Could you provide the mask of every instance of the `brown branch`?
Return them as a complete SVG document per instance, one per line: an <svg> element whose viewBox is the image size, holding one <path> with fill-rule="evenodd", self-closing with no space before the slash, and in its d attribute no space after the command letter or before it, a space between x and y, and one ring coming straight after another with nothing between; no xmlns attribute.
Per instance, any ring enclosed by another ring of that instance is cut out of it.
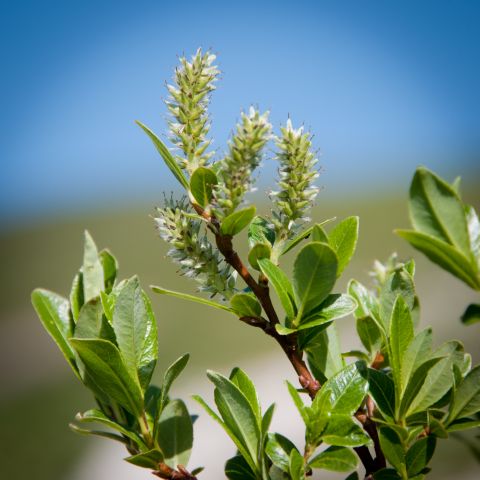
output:
<svg viewBox="0 0 480 480"><path fill-rule="evenodd" d="M197 480L197 477L188 472L183 466L179 465L177 466L177 470L173 469L164 463L159 463L158 470L152 472L154 476L164 479L171 480Z"/></svg>

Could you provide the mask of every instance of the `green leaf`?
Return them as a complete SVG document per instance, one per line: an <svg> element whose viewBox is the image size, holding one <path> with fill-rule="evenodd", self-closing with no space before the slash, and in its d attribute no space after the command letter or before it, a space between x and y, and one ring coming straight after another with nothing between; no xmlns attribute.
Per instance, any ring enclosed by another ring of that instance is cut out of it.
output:
<svg viewBox="0 0 480 480"><path fill-rule="evenodd" d="M79 355L89 375L100 389L108 396L117 402L124 408L136 417L141 415L143 404L142 392L138 383L132 378L125 365L118 349L110 341L99 339L79 339L71 338L70 343Z"/></svg>
<svg viewBox="0 0 480 480"><path fill-rule="evenodd" d="M317 395L321 397L325 395L329 399L330 411L336 414L352 415L359 407L363 401L368 391L367 371L363 362L356 362L347 366L327 381Z"/></svg>
<svg viewBox="0 0 480 480"><path fill-rule="evenodd" d="M162 412L166 405L168 401L168 394L173 383L175 381L185 368L191 356L187 353L178 358L174 363L169 366L164 375L159 402L157 408L157 416ZM154 422L157 423L157 417Z"/></svg>
<svg viewBox="0 0 480 480"><path fill-rule="evenodd" d="M115 257L111 253L108 249L103 249L99 254L99 258L102 265L103 270L104 282L104 291L109 294L112 290L116 279L118 267L118 263Z"/></svg>
<svg viewBox="0 0 480 480"><path fill-rule="evenodd" d="M412 246L426 255L429 259L461 280L475 290L480 290L480 279L475 268L467 257L450 245L434 237L427 234L408 230L396 230L395 233L409 242Z"/></svg>
<svg viewBox="0 0 480 480"><path fill-rule="evenodd" d="M304 460L301 454L295 449L293 449L290 454L289 463L289 467L290 473L292 480L304 480L305 476L305 471Z"/></svg>
<svg viewBox="0 0 480 480"><path fill-rule="evenodd" d="M395 417L395 388L392 380L385 372L373 369L368 369L369 388L370 392L378 408L384 417L393 420Z"/></svg>
<svg viewBox="0 0 480 480"><path fill-rule="evenodd" d="M225 467L225 473L226 477L230 480L256 480L257 477L249 465L246 461L240 454L236 456L231 458L226 462Z"/></svg>
<svg viewBox="0 0 480 480"><path fill-rule="evenodd" d="M428 407L435 402L438 396L438 392L437 385L431 386L429 390L423 388L424 383L429 379L429 374L436 365L440 364L440 371L445 372L444 366L450 361L439 357L434 357L428 359L417 368L408 383L402 396L398 414L401 418L406 414L410 414L416 411L418 412L427 408L426 404L429 403ZM435 375L430 378L434 381L439 378ZM416 403L422 405L422 407L415 407ZM441 392L443 392L443 386L440 386ZM450 382L449 378L446 379Z"/></svg>
<svg viewBox="0 0 480 480"><path fill-rule="evenodd" d="M91 236L88 231L85 231L85 236L84 253L82 270L83 276L84 301L87 302L96 297L100 296L100 292L104 290L104 275L103 266L100 260L97 248Z"/></svg>
<svg viewBox="0 0 480 480"><path fill-rule="evenodd" d="M178 465L186 466L189 460L193 443L193 428L190 415L183 401L181 400L173 400L167 404L161 413L158 421L159 423L157 434L157 440L164 457L164 462L172 468L176 469Z"/></svg>
<svg viewBox="0 0 480 480"><path fill-rule="evenodd" d="M83 413L79 413L75 416L75 420L80 423L90 423L94 422L102 424L117 431L126 437L134 441L136 445L140 447L145 449L146 446L142 439L135 433L127 429L109 418L101 411L97 409L91 409Z"/></svg>
<svg viewBox="0 0 480 480"><path fill-rule="evenodd" d="M248 401L256 417L259 428L261 428L262 420L261 409L257 395L255 387L252 381L244 371L237 367L235 367L232 371L229 378L232 383L236 385L246 398Z"/></svg>
<svg viewBox="0 0 480 480"><path fill-rule="evenodd" d="M476 212L474 208L470 205L466 205L465 207L468 231L470 243L471 251L475 260L477 264L477 270L480 269L480 221Z"/></svg>
<svg viewBox="0 0 480 480"><path fill-rule="evenodd" d="M449 425L447 429L448 432L462 431L465 430L479 427L480 425L480 420L476 420L464 418L456 420Z"/></svg>
<svg viewBox="0 0 480 480"><path fill-rule="evenodd" d="M337 255L338 261L337 276L338 278L349 263L355 251L358 238L359 218L355 216L352 216L345 219L335 226L329 233L328 238L328 242Z"/></svg>
<svg viewBox="0 0 480 480"><path fill-rule="evenodd" d="M139 467L157 470L159 463L163 461L163 454L158 450L154 449L145 452L130 456L124 459L127 462Z"/></svg>
<svg viewBox="0 0 480 480"><path fill-rule="evenodd" d="M407 473L410 478L421 473L426 466L427 466L431 459L435 450L436 444L436 438L433 436L427 436L415 442L409 449L406 454L405 458L407 469Z"/></svg>
<svg viewBox="0 0 480 480"><path fill-rule="evenodd" d="M348 472L354 470L357 466L358 462L357 457L349 448L334 446L327 449L309 461L309 467L332 471L343 472Z"/></svg>
<svg viewBox="0 0 480 480"><path fill-rule="evenodd" d="M420 232L434 237L451 245L468 255L470 251L470 245L463 203L453 188L447 183L425 168L420 166L415 173L410 189L409 211L413 227Z"/></svg>
<svg viewBox="0 0 480 480"><path fill-rule="evenodd" d="M310 239L311 237L311 241L318 242L322 242L328 244L329 244L329 240L328 236L322 226L318 225L314 225L312 229Z"/></svg>
<svg viewBox="0 0 480 480"><path fill-rule="evenodd" d="M281 255L283 255L287 253L294 248L303 240L309 237L312 233L314 227L317 226L322 227L327 224L335 220L337 218L333 217L313 226L306 229L300 233L288 242L282 250Z"/></svg>
<svg viewBox="0 0 480 480"><path fill-rule="evenodd" d="M480 365L472 369L465 377L456 390L454 399L449 416L450 421L460 418L472 416L480 410Z"/></svg>
<svg viewBox="0 0 480 480"><path fill-rule="evenodd" d="M211 203L213 188L218 182L216 174L211 169L204 167L198 167L193 173L190 180L190 191L194 199L201 207L205 207Z"/></svg>
<svg viewBox="0 0 480 480"><path fill-rule="evenodd" d="M238 293L233 296L230 300L230 304L232 309L238 316L243 317L257 317L261 315L262 308L256 297L251 294L243 293Z"/></svg>
<svg viewBox="0 0 480 480"><path fill-rule="evenodd" d="M384 454L389 463L400 473L404 472L406 474L405 455L404 449L400 438L397 432L391 428L386 426L381 426L379 429L379 438L381 447ZM403 477L407 477L404 474Z"/></svg>
<svg viewBox="0 0 480 480"><path fill-rule="evenodd" d="M156 136L154 132L140 122L136 121L137 125L139 125L150 138L157 150L159 152L167 166L182 186L187 190L189 189L188 182L183 173L181 169L173 157L169 150L160 139Z"/></svg>
<svg viewBox="0 0 480 480"><path fill-rule="evenodd" d="M408 412L409 414L427 409L442 398L451 388L454 380L452 368L453 364L462 363L464 355L463 347L459 342L451 341L446 343L437 350L433 352L432 357L444 357L436 365L431 368L422 384L421 388L411 405Z"/></svg>
<svg viewBox="0 0 480 480"><path fill-rule="evenodd" d="M276 405L273 402L267 409L264 414L262 418L261 425L261 433L263 438L265 438L267 434L271 424L275 410Z"/></svg>
<svg viewBox="0 0 480 480"><path fill-rule="evenodd" d="M415 301L415 288L413 279L409 272L404 267L389 274L381 289L379 301L380 301L380 317L385 327L388 332L394 304L400 294L411 311L414 307Z"/></svg>
<svg viewBox="0 0 480 480"><path fill-rule="evenodd" d="M415 371L426 359L430 357L432 340L432 328L427 328L415 336L409 345L405 353L402 366L400 382L402 395L405 390L408 383L411 377Z"/></svg>
<svg viewBox="0 0 480 480"><path fill-rule="evenodd" d="M255 216L251 222L249 226L248 233L248 240L250 248L259 243L269 243L273 246L276 237L274 228L271 222L264 218L260 216Z"/></svg>
<svg viewBox="0 0 480 480"><path fill-rule="evenodd" d="M256 462L252 458L241 440L237 436L235 432L231 430L227 424L215 413L201 397L197 395L193 395L192 398L196 401L203 407L210 417L214 419L224 430L234 443L242 457L243 457L249 466L252 471L257 471Z"/></svg>
<svg viewBox="0 0 480 480"><path fill-rule="evenodd" d="M63 354L65 358L78 378L80 378L78 369L75 358L75 354L67 340L72 336L72 325L69 313L69 302L64 298L59 295L44 289L37 289L32 292L31 300L37 314L44 327L53 339Z"/></svg>
<svg viewBox="0 0 480 480"><path fill-rule="evenodd" d="M409 307L406 303L403 297L398 295L393 307L390 325L389 340L390 347L389 354L389 358L392 369L393 377L397 393L397 400L400 399L402 380L402 375L405 353L414 336L413 325Z"/></svg>
<svg viewBox="0 0 480 480"><path fill-rule="evenodd" d="M125 438L117 434L112 433L104 431L90 430L82 428L70 422L69 427L73 432L83 435L91 435L106 438L117 441L127 446L130 441Z"/></svg>
<svg viewBox="0 0 480 480"><path fill-rule="evenodd" d="M100 338L111 341L112 343L116 343L115 334L110 324L104 315L102 303L98 297L84 304L81 308L77 323L76 322L74 333L75 338Z"/></svg>
<svg viewBox="0 0 480 480"><path fill-rule="evenodd" d="M310 340L306 350L308 357L308 362L316 379L322 383L342 369L345 365L341 352L339 341L335 324L331 324L328 328L317 333L315 337Z"/></svg>
<svg viewBox="0 0 480 480"><path fill-rule="evenodd" d="M330 294L319 306L309 313L304 316L299 327L300 330L307 324L315 323L317 325L344 317L354 312L357 306L357 303L352 296L345 294Z"/></svg>
<svg viewBox="0 0 480 480"><path fill-rule="evenodd" d="M79 313L81 308L84 303L83 282L83 275L80 270L75 276L72 285L69 298L70 300L70 306L74 323L78 320Z"/></svg>
<svg viewBox="0 0 480 480"><path fill-rule="evenodd" d="M291 397L295 405L303 420L306 425L309 423L310 418L307 412L307 410L297 390L291 383L287 381L286 384Z"/></svg>
<svg viewBox="0 0 480 480"><path fill-rule="evenodd" d="M472 324L480 322L480 304L470 304L467 308L463 314L461 318L462 323L466 325L472 325Z"/></svg>
<svg viewBox="0 0 480 480"><path fill-rule="evenodd" d="M256 207L252 205L252 206L234 212L226 217L222 220L220 229L222 234L232 236L236 235L249 225L255 216L256 211Z"/></svg>
<svg viewBox="0 0 480 480"><path fill-rule="evenodd" d="M390 468L385 468L378 471L373 474L373 479L376 480L401 480L401 478L395 470Z"/></svg>
<svg viewBox="0 0 480 480"><path fill-rule="evenodd" d="M249 252L248 257L249 264L256 270L260 271L261 268L258 262L263 259L269 259L272 253L272 249L269 243L260 243L253 246Z"/></svg>
<svg viewBox="0 0 480 480"><path fill-rule="evenodd" d="M368 444L371 442L370 438L356 422L352 418L350 415L340 414L332 414L322 435L322 441L329 445L354 447Z"/></svg>
<svg viewBox="0 0 480 480"><path fill-rule="evenodd" d="M370 317L377 319L379 315L379 306L378 301L374 295L366 287L356 280L350 280L348 287L348 293L357 301L357 308L354 314L357 319L366 317Z"/></svg>
<svg viewBox="0 0 480 480"><path fill-rule="evenodd" d="M156 364L158 353L158 347L156 323L149 300L141 288L138 278L135 276L128 280L119 293L115 303L113 315L113 328L115 332L118 346L126 365L132 376L138 375L141 387L145 390L149 383Z"/></svg>
<svg viewBox="0 0 480 480"><path fill-rule="evenodd" d="M258 264L262 272L269 280L278 296L288 318L293 319L296 314L294 302L294 295L293 288L286 274L281 269L268 259L258 259Z"/></svg>
<svg viewBox="0 0 480 480"><path fill-rule="evenodd" d="M376 321L371 317L367 316L367 317L358 318L356 322L356 329L359 337L362 343L370 354L373 354L380 350L382 343L382 332Z"/></svg>
<svg viewBox="0 0 480 480"><path fill-rule="evenodd" d="M336 281L337 263L336 253L327 245L319 242L312 242L301 249L295 260L293 276L293 284L296 304L298 310L296 323L299 324L304 314L309 312L322 303L331 291Z"/></svg>
<svg viewBox="0 0 480 480"><path fill-rule="evenodd" d="M167 295L198 303L219 309L232 313L234 313L232 309L225 305L200 297L184 293L172 291L158 286L150 286L151 289L156 293L164 295Z"/></svg>
<svg viewBox="0 0 480 480"><path fill-rule="evenodd" d="M237 386L227 378L214 372L208 370L207 375L215 386L215 401L218 409L225 423L246 448L255 464L256 464L258 446L260 438L260 431L255 413L252 408L249 401Z"/></svg>
<svg viewBox="0 0 480 480"><path fill-rule="evenodd" d="M266 455L269 457L273 464L285 472L289 473L289 464L290 454L293 449L297 448L289 439L278 433L269 433L267 439L265 450Z"/></svg>

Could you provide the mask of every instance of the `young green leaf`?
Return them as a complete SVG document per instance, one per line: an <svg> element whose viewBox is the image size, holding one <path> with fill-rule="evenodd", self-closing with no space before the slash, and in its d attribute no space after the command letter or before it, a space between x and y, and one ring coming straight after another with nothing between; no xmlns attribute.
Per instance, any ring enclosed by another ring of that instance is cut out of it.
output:
<svg viewBox="0 0 480 480"><path fill-rule="evenodd" d="M414 228L420 232L433 236L455 247L466 255L470 253L470 245L467 226L463 204L458 195L452 187L426 168L420 166L415 173L410 189L410 195L409 208L411 221Z"/></svg>
<svg viewBox="0 0 480 480"><path fill-rule="evenodd" d="M83 435L91 435L106 438L117 441L128 446L129 440L117 434L109 432L104 431L90 430L82 428L70 422L69 427L73 432Z"/></svg>
<svg viewBox="0 0 480 480"><path fill-rule="evenodd" d="M368 372L369 390L378 408L384 417L390 420L395 419L395 388L392 379L383 371L373 369L369 369Z"/></svg>
<svg viewBox="0 0 480 480"><path fill-rule="evenodd" d="M237 435L222 419L219 415L215 413L201 397L197 395L193 395L192 398L196 401L203 407L210 417L216 421L224 430L234 443L242 457L245 460L252 471L257 471L256 463L250 455L243 442Z"/></svg>
<svg viewBox="0 0 480 480"><path fill-rule="evenodd" d="M248 257L249 264L256 270L260 271L261 268L258 262L263 259L270 259L272 251L271 245L268 243L259 243L254 245L249 252Z"/></svg>
<svg viewBox="0 0 480 480"><path fill-rule="evenodd" d="M313 226L310 227L301 232L288 242L282 250L281 255L283 255L287 253L298 245L303 240L309 237L312 233L314 227L317 226L322 227L327 224L335 220L337 218L333 217Z"/></svg>
<svg viewBox="0 0 480 480"><path fill-rule="evenodd" d="M137 125L139 125L149 137L159 153L162 157L165 163L172 173L182 186L187 190L189 189L189 184L182 171L173 157L169 150L164 144L157 136L154 132L140 122L136 121Z"/></svg>
<svg viewBox="0 0 480 480"><path fill-rule="evenodd" d="M378 319L379 315L379 306L377 298L363 285L359 282L352 279L348 285L348 293L357 301L357 308L354 314L356 318L372 317L374 319Z"/></svg>
<svg viewBox="0 0 480 480"><path fill-rule="evenodd" d="M293 288L286 274L281 269L268 259L258 259L258 264L262 272L269 280L278 296L288 318L293 319L296 314L294 302L294 295Z"/></svg>
<svg viewBox="0 0 480 480"><path fill-rule="evenodd" d="M124 460L136 466L155 470L158 469L159 463L163 461L163 455L159 450L153 449L148 451L127 457Z"/></svg>
<svg viewBox="0 0 480 480"><path fill-rule="evenodd" d="M141 288L138 278L134 275L124 286L119 293L115 304L112 323L119 349L132 376L138 375L141 387L145 390L149 383L157 360L158 352L156 321L148 298Z"/></svg>
<svg viewBox="0 0 480 480"><path fill-rule="evenodd" d="M395 230L395 233L406 240L415 248L423 253L433 262L437 264L464 282L472 288L476 290L480 290L480 279L477 272L477 268L473 265L465 255L447 243L432 236L421 232L406 230Z"/></svg>
<svg viewBox="0 0 480 480"><path fill-rule="evenodd" d="M427 436L415 442L409 449L406 454L405 459L408 477L411 478L421 473L431 460L436 446L436 438L433 436Z"/></svg>
<svg viewBox="0 0 480 480"><path fill-rule="evenodd" d="M293 276L293 285L296 303L298 311L296 319L297 326L299 324L304 314L309 312L322 303L331 291L335 283L337 268L337 258L335 253L328 245L318 242L312 242L301 249L295 260Z"/></svg>
<svg viewBox="0 0 480 480"><path fill-rule="evenodd" d="M265 439L271 424L275 410L275 405L273 402L267 409L264 414L262 418L261 425L261 430L262 438Z"/></svg>
<svg viewBox="0 0 480 480"><path fill-rule="evenodd" d="M359 407L363 401L368 391L368 386L367 371L363 362L357 362L347 366L327 381L321 390L317 395L320 399L324 395L328 397L329 410L336 414L352 415Z"/></svg>
<svg viewBox="0 0 480 480"><path fill-rule="evenodd" d="M262 308L260 304L256 298L252 294L242 293L238 293L233 296L230 300L230 304L232 309L238 316L243 317L257 317L261 315Z"/></svg>
<svg viewBox="0 0 480 480"><path fill-rule="evenodd" d="M159 294L172 296L186 300L205 305L226 311L232 313L234 313L232 309L225 305L200 297L184 293L172 291L161 287L152 285L150 287L154 292Z"/></svg>
<svg viewBox="0 0 480 480"><path fill-rule="evenodd" d="M377 322L372 317L368 316L366 317L361 317L356 320L356 327L357 333L362 343L367 350L370 354L374 354L381 349L382 341L383 337L382 332Z"/></svg>
<svg viewBox="0 0 480 480"><path fill-rule="evenodd" d="M91 423L93 422L102 424L112 429L117 431L126 437L134 441L136 445L143 449L146 449L146 446L142 439L134 432L127 429L109 418L101 411L97 409L91 409L83 413L79 413L75 416L75 420L80 423Z"/></svg>
<svg viewBox="0 0 480 480"><path fill-rule="evenodd" d="M178 465L186 466L189 460L193 443L193 430L192 421L186 406L182 400L173 400L167 404L161 413L158 422L157 440L164 457L164 462L172 468L176 469Z"/></svg>
<svg viewBox="0 0 480 480"><path fill-rule="evenodd" d="M269 243L273 246L275 239L275 231L273 225L266 219L260 216L255 216L251 222L249 226L248 233L248 240L250 248L259 243Z"/></svg>
<svg viewBox="0 0 480 480"><path fill-rule="evenodd" d="M359 424L354 421L350 415L342 414L332 414L322 435L322 439L327 445L354 447L369 444L371 441L370 437L366 434Z"/></svg>
<svg viewBox="0 0 480 480"><path fill-rule="evenodd" d="M73 280L69 297L70 301L70 307L72 314L72 316L75 323L78 319L79 313L81 308L84 303L83 282L83 275L80 270L75 276Z"/></svg>
<svg viewBox="0 0 480 480"><path fill-rule="evenodd" d="M162 412L166 405L168 401L168 394L173 383L175 381L185 368L189 360L190 356L188 353L179 358L172 364L169 367L165 372L157 409L157 416ZM155 419L155 423L157 423L157 419Z"/></svg>
<svg viewBox="0 0 480 480"><path fill-rule="evenodd" d="M352 296L345 294L330 294L318 307L304 316L300 325L299 330L307 324L311 324L313 321L317 325L344 317L354 312L358 305Z"/></svg>
<svg viewBox="0 0 480 480"><path fill-rule="evenodd" d="M230 480L257 480L258 477L254 473L246 460L241 455L237 455L226 461L225 467L225 473L226 477Z"/></svg>
<svg viewBox="0 0 480 480"><path fill-rule="evenodd" d="M332 324L327 328L318 332L309 342L306 350L308 357L308 362L316 379L323 383L342 369L345 365L341 352L339 341L335 324Z"/></svg>
<svg viewBox="0 0 480 480"><path fill-rule="evenodd" d="M389 355L395 386L398 393L397 400L400 400L402 375L405 353L413 338L414 334L412 321L409 307L402 296L398 295L393 306L390 324L389 341Z"/></svg>
<svg viewBox="0 0 480 480"><path fill-rule="evenodd" d="M406 475L406 464L404 447L403 447L401 439L395 430L387 426L382 426L379 430L380 445L385 456L388 461L396 470L402 474L402 478L408 478Z"/></svg>
<svg viewBox="0 0 480 480"><path fill-rule="evenodd" d="M339 472L348 472L357 468L358 460L357 456L348 448L335 446L331 446L309 461L309 467Z"/></svg>
<svg viewBox="0 0 480 480"><path fill-rule="evenodd" d="M99 254L99 258L102 265L103 270L104 282L104 291L109 294L112 290L116 279L118 267L118 263L115 257L111 253L108 249L103 249Z"/></svg>
<svg viewBox="0 0 480 480"><path fill-rule="evenodd" d="M31 300L36 312L44 327L56 343L74 372L80 379L75 357L75 354L68 342L73 333L69 312L69 304L66 299L52 292L42 289L37 289L32 292Z"/></svg>
<svg viewBox="0 0 480 480"><path fill-rule="evenodd" d="M476 212L474 208L470 205L466 205L465 208L466 213L467 225L469 237L471 250L473 256L476 261L478 269L480 269L480 221Z"/></svg>
<svg viewBox="0 0 480 480"><path fill-rule="evenodd" d="M232 370L229 378L231 382L237 386L244 395L248 401L257 419L258 425L260 429L262 421L261 409L257 395L255 387L252 381L244 371L237 367Z"/></svg>
<svg viewBox="0 0 480 480"><path fill-rule="evenodd" d="M194 199L201 207L205 207L211 203L213 188L218 182L216 174L211 169L204 167L198 167L193 173L190 180L190 191Z"/></svg>
<svg viewBox="0 0 480 480"><path fill-rule="evenodd" d="M305 469L304 460L302 456L297 449L293 449L290 453L289 464L289 472L292 480L305 480Z"/></svg>
<svg viewBox="0 0 480 480"><path fill-rule="evenodd" d="M255 216L256 210L256 206L251 206L244 209L236 211L224 218L221 223L221 234L226 235L233 236L239 233L248 226Z"/></svg>
<svg viewBox="0 0 480 480"><path fill-rule="evenodd" d="M323 228L323 227L317 224L313 226L310 237L312 242L320 242L324 243L329 244L329 239L327 234Z"/></svg>
<svg viewBox="0 0 480 480"><path fill-rule="evenodd" d="M227 378L215 372L208 371L207 376L215 386L215 400L218 409L224 421L242 443L245 447L252 459L256 463L258 446L260 437L260 431L256 416L248 400L239 388Z"/></svg>
<svg viewBox="0 0 480 480"><path fill-rule="evenodd" d="M265 450L265 452L272 462L272 463L283 471L289 473L289 462L291 451L297 448L289 439L278 433L269 433L267 439Z"/></svg>
<svg viewBox="0 0 480 480"><path fill-rule="evenodd" d="M359 218L354 216L345 219L334 227L328 234L328 242L335 252L338 259L337 277L339 277L350 261L355 251L358 238Z"/></svg>
<svg viewBox="0 0 480 480"><path fill-rule="evenodd" d="M77 323L76 322L74 333L75 338L101 338L116 343L115 334L110 324L104 315L103 307L99 297L97 297L84 304L81 308Z"/></svg>
<svg viewBox="0 0 480 480"><path fill-rule="evenodd" d="M466 325L472 325L472 324L480 322L480 304L470 304L467 308L463 314L461 318L462 323Z"/></svg>
<svg viewBox="0 0 480 480"><path fill-rule="evenodd" d="M116 346L107 340L97 339L79 339L71 338L70 343L79 355L88 373L95 383L105 394L113 399L124 408L136 417L140 416L143 404L142 392L138 383L133 379L124 363L119 351Z"/></svg>
<svg viewBox="0 0 480 480"><path fill-rule="evenodd" d="M82 270L83 276L83 281L84 301L87 302L92 299L99 296L101 291L104 290L104 272L102 263L101 263L97 248L91 236L88 231L85 231L85 236L84 253Z"/></svg>
<svg viewBox="0 0 480 480"><path fill-rule="evenodd" d="M455 393L453 404L452 404L449 416L449 420L452 421L458 418L470 417L480 411L480 366L475 366L466 376L460 384Z"/></svg>

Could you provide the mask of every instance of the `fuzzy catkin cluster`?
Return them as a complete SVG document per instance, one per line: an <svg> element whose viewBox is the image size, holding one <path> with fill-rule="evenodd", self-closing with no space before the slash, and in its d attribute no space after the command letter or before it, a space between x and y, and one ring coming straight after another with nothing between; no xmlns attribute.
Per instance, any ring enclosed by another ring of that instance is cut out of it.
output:
<svg viewBox="0 0 480 480"><path fill-rule="evenodd" d="M278 182L280 190L272 193L272 198L277 210L273 212L275 225L278 231L287 235L294 230L296 225L300 222L308 220L306 214L313 204L315 198L318 193L318 189L313 183L318 176L318 172L314 167L317 161L312 148L311 134L304 131L303 127L294 129L289 118L286 125L281 130L281 136L276 138L277 153L276 157L280 164L279 172L280 178Z"/></svg>
<svg viewBox="0 0 480 480"><path fill-rule="evenodd" d="M167 200L164 208L156 208L155 223L161 238L171 245L167 255L180 265L180 271L186 277L195 279L200 285L199 290L209 293L213 296L218 294L225 298L230 298L235 292L235 275L230 266L224 263L205 235L201 233L202 221L192 218L187 212L189 208L185 201L177 202Z"/></svg>
<svg viewBox="0 0 480 480"><path fill-rule="evenodd" d="M241 203L245 194L250 190L252 183L252 173L259 165L262 159L264 146L269 141L271 133L271 125L268 121L269 111L262 114L254 108L250 107L248 114L242 112L241 119L229 144L229 153L221 160L219 174L220 181L216 194L216 201L225 216L235 210Z"/></svg>
<svg viewBox="0 0 480 480"><path fill-rule="evenodd" d="M214 83L219 73L218 69L213 63L216 57L209 52L203 54L200 48L190 62L184 57L180 58L181 66L176 69L174 79L176 85L166 85L171 97L165 102L174 120L169 123L171 135L170 140L183 152L184 156L176 156L177 160L180 166L190 174L197 168L206 164L213 153L206 151L212 141L206 137L210 128L209 118L207 111L210 93L215 89Z"/></svg>

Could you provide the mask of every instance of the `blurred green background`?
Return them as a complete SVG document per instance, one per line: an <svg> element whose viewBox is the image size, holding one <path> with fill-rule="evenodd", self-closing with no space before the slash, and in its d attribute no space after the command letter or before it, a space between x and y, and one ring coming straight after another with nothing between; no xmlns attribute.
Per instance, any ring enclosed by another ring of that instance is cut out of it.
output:
<svg viewBox="0 0 480 480"><path fill-rule="evenodd" d="M276 130L290 116L296 126L303 122L315 134L314 143L319 150L322 188L312 216L315 222L334 216L360 215L361 231L357 254L336 288L342 290L351 276L368 283L368 273L374 258L385 260L392 251L417 259L417 283L422 305L422 326L434 325L437 345L448 338L460 338L478 363L479 327L462 327L458 318L475 295L462 284L434 266L393 235L393 227L408 227L406 202L409 182L416 166L423 163L449 180L461 174L465 199L480 208L480 132L478 126L480 69L479 6L474 2L344 0L337 2L301 0L295 3L245 0L241 2L163 2L158 0L61 2L60 0L3 2L0 13L0 51L2 56L0 142L0 478L48 480L147 479L150 474L122 463L123 450L100 440L81 438L70 432L67 425L78 411L92 407L92 401L75 379L33 312L29 298L32 289L41 286L66 295L82 257L83 230L87 227L100 247L109 247L119 259L122 278L138 273L145 288L152 283L192 293L195 285L176 275L176 267L165 258L166 247L156 235L151 218L154 206L162 203L162 192L175 188L168 171L133 121L142 120L160 134L165 134L164 82L170 79L179 54L210 47L218 54L222 77L211 104L214 144L220 156L241 110L253 103L270 112ZM291 406L283 380L294 379L288 363L269 338L223 314L168 298L154 298L161 345L157 379L170 362L188 350L193 359L173 393L185 397L197 392L211 399L211 389L204 374L207 368L227 373L235 364L245 368L257 384L264 406L274 401L279 405L273 427L301 442L301 424ZM439 443L433 476L439 479L480 477L473 434ZM223 462L235 449L203 413L196 424L196 442L191 465L207 465L206 478L221 479ZM268 191L275 186L276 163L267 158L253 198L268 213ZM356 347L351 317L339 322L344 350ZM195 413L201 413L195 404L189 403Z"/></svg>

